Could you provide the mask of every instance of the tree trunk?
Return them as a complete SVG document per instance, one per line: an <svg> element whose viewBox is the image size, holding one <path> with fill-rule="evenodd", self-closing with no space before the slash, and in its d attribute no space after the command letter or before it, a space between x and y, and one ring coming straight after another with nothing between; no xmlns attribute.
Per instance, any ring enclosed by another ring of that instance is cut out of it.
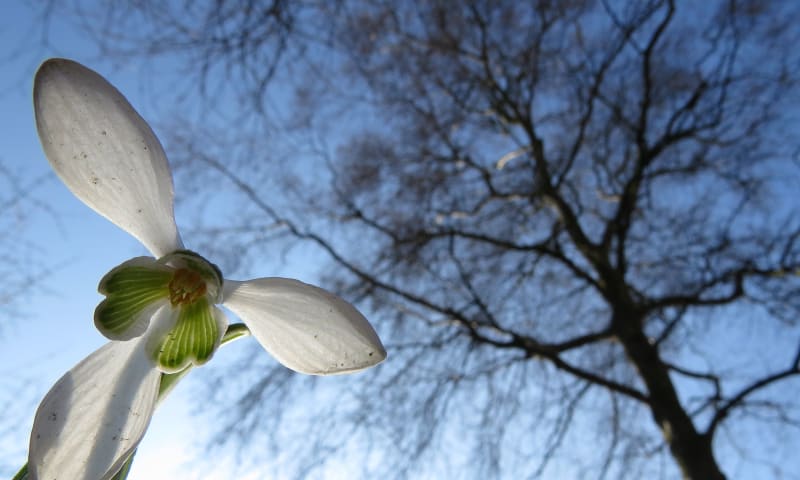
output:
<svg viewBox="0 0 800 480"><path fill-rule="evenodd" d="M636 367L649 392L651 412L683 474L684 478L695 480L724 480L725 476L719 468L712 450L711 439L697 431L692 420L681 405L667 368L661 360L657 349L648 339L642 329L641 315L616 312L614 316L614 327L628 357Z"/></svg>

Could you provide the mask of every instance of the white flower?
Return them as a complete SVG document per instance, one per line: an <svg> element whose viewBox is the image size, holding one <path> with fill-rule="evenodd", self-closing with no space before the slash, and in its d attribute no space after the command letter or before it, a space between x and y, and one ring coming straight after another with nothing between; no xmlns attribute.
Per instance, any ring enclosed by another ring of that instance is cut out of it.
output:
<svg viewBox="0 0 800 480"><path fill-rule="evenodd" d="M291 279L265 278L247 281L224 280L218 268L196 253L185 250L174 220L172 177L161 144L147 124L116 89L97 73L71 60L50 59L41 66L35 78L34 101L38 134L49 162L66 186L84 203L141 241L154 257L136 257L111 270L100 282L99 291L107 296L95 311L95 325L111 342L87 357L60 379L41 402L34 421L29 452L29 474L33 479L94 480L111 478L141 441L155 407L162 372L173 373L210 360L228 326L225 314L214 304L222 304L238 315L261 345L286 367L302 373L324 375L357 371L380 363L387 354L371 325L352 305L322 289Z"/></svg>

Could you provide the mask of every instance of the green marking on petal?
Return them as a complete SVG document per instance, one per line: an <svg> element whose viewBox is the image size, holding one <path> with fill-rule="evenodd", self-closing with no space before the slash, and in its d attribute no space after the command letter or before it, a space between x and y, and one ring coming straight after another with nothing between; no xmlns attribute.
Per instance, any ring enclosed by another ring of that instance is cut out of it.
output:
<svg viewBox="0 0 800 480"><path fill-rule="evenodd" d="M155 353L157 364L168 372L181 370L190 364L199 365L205 363L212 355L219 343L221 335L217 321L214 315L214 310L206 298L201 298L191 304L180 307L180 312L175 325L163 338Z"/></svg>
<svg viewBox="0 0 800 480"><path fill-rule="evenodd" d="M153 262L153 266L127 266L124 264L114 269L105 276L101 281L98 289L100 293L107 295L132 289L143 288L148 288L156 286L162 287L168 284L172 276L172 271Z"/></svg>
<svg viewBox="0 0 800 480"><path fill-rule="evenodd" d="M168 286L173 274L171 270L153 262L149 266L144 259L134 259L115 268L101 280L98 290L107 297L95 310L95 325L102 334L111 340L125 340L140 335L146 327L146 322L142 322L141 315L160 305L162 300L169 296Z"/></svg>

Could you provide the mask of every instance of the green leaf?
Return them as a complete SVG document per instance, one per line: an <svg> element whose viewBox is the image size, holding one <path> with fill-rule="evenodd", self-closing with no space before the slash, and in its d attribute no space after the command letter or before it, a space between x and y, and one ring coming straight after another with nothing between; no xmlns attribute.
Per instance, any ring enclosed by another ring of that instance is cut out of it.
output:
<svg viewBox="0 0 800 480"><path fill-rule="evenodd" d="M166 372L176 372L182 370L190 364L200 365L208 361L219 344L222 334L221 329L224 325L224 320L216 317L224 315L211 306L206 298L201 298L190 305L182 306L174 327L164 336L155 352L157 364Z"/></svg>
<svg viewBox="0 0 800 480"><path fill-rule="evenodd" d="M95 325L102 334L111 340L127 340L142 334L147 326L149 315L144 315L161 305L163 300L169 296L169 284L173 273L171 269L159 264L153 259L146 257L138 257L122 264L111 271L101 280L98 290L108 297L95 309Z"/></svg>

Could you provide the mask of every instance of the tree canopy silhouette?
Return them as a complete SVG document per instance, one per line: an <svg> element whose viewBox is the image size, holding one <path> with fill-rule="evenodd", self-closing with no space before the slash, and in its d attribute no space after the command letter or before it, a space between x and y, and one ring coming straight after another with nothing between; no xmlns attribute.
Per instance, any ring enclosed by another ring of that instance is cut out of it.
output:
<svg viewBox="0 0 800 480"><path fill-rule="evenodd" d="M347 402L319 406L304 423L291 418L293 394L309 385L277 367L256 365L264 381L246 390L218 393L244 408L222 422L246 444L271 439L277 452L295 452L292 468L303 474L331 464L340 450L363 461L364 469L394 476L447 471L460 478L512 474L516 477L649 478L656 475L718 480L765 459L772 473L790 471L780 437L799 434L800 409L795 396L800 370L800 234L798 140L798 6L791 2L738 1L698 2L531 1L407 2L358 1L306 2L134 2L97 14L77 7L108 53L162 56L180 66L185 83L177 90L205 100L204 114L174 130L168 151L177 164L212 166L211 175L225 178L247 219L233 231L197 224L211 242L238 242L231 266L274 249L269 237L304 239L328 254L327 281L350 299L360 300L388 341L389 359L378 371L359 377ZM306 431L290 444L269 438L283 421ZM232 106L239 120L226 126L211 113ZM234 163L246 164L252 174L236 177Z"/></svg>

